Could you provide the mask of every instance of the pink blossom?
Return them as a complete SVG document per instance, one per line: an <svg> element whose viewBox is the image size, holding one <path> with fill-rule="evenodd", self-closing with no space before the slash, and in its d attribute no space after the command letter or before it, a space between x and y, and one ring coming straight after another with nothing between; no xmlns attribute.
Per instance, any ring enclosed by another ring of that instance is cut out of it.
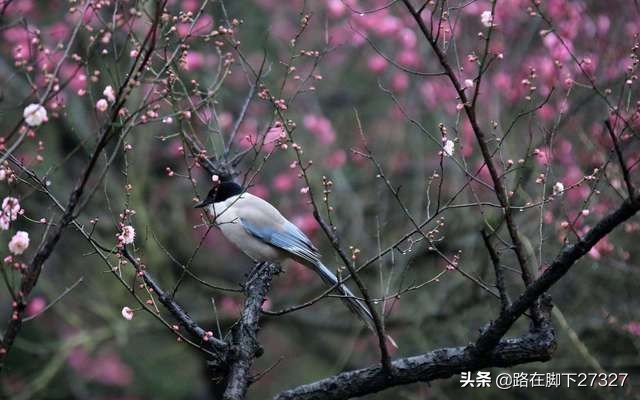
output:
<svg viewBox="0 0 640 400"><path fill-rule="evenodd" d="M198 0L183 0L180 2L183 10L189 12L193 12L197 11L200 6L200 5Z"/></svg>
<svg viewBox="0 0 640 400"><path fill-rule="evenodd" d="M265 310L267 311L271 309L273 304L272 303L272 302L269 297L265 298L261 306L261 310Z"/></svg>
<svg viewBox="0 0 640 400"><path fill-rule="evenodd" d="M185 70L191 71L201 69L204 65L204 57L201 52L192 51L188 51L185 60Z"/></svg>
<svg viewBox="0 0 640 400"><path fill-rule="evenodd" d="M18 231L11 239L8 245L9 251L15 255L21 255L28 248L30 241L28 233L24 231Z"/></svg>
<svg viewBox="0 0 640 400"><path fill-rule="evenodd" d="M127 225L122 227L122 231L119 237L119 240L124 244L130 244L134 242L135 236L135 230L131 225Z"/></svg>
<svg viewBox="0 0 640 400"><path fill-rule="evenodd" d="M203 35L208 33L213 29L214 25L214 21L212 17L207 14L202 14L198 19L193 27L191 27L191 23L182 23L178 24L177 30L180 37L185 37L190 34L191 35Z"/></svg>
<svg viewBox="0 0 640 400"><path fill-rule="evenodd" d="M62 22L57 22L50 26L47 30L47 37L55 41L61 41L65 39L70 33L70 29L68 25Z"/></svg>
<svg viewBox="0 0 640 400"><path fill-rule="evenodd" d="M218 123L220 124L220 128L223 129L228 129L232 126L233 122L233 117L230 112L226 111L224 111L219 113L218 118Z"/></svg>
<svg viewBox="0 0 640 400"><path fill-rule="evenodd" d="M312 133L317 136L320 142L325 145L333 143L336 135L332 125L330 121L325 117L312 114L306 114L303 120L304 127Z"/></svg>
<svg viewBox="0 0 640 400"><path fill-rule="evenodd" d="M2 211L3 215L7 218L12 221L16 220L18 215L22 214L22 209L18 199L14 197L7 197L3 199L2 206Z"/></svg>
<svg viewBox="0 0 640 400"><path fill-rule="evenodd" d="M414 68L420 66L420 59L419 55L416 50L412 49L402 49L397 55L397 62L401 65L408 67L412 67Z"/></svg>
<svg viewBox="0 0 640 400"><path fill-rule="evenodd" d="M373 24L372 29L377 33L382 36L388 36L398 31L402 25L400 19L394 16L390 15L384 15L379 18L378 15L371 15Z"/></svg>
<svg viewBox="0 0 640 400"><path fill-rule="evenodd" d="M393 90L400 92L404 91L408 88L410 80L407 74L403 72L397 72L392 76L391 85Z"/></svg>
<svg viewBox="0 0 640 400"><path fill-rule="evenodd" d="M306 213L300 215L294 216L291 220L294 224L300 228L304 233L310 236L319 229L319 225L314 216L310 213Z"/></svg>
<svg viewBox="0 0 640 400"><path fill-rule="evenodd" d="M10 220L8 216L4 214L1 214L0 217L0 229L3 230L8 230L10 225Z"/></svg>
<svg viewBox="0 0 640 400"><path fill-rule="evenodd" d="M265 199L269 197L269 191L265 184L257 184L255 185L254 185L249 188L249 192L261 198Z"/></svg>
<svg viewBox="0 0 640 400"><path fill-rule="evenodd" d="M342 168L340 167L344 166L347 160L347 155L344 149L338 149L332 153L325 159L324 163L325 167L333 169Z"/></svg>
<svg viewBox="0 0 640 400"><path fill-rule="evenodd" d="M228 296L224 296L220 302L220 305L218 309L220 312L224 314L231 315L237 314L238 311L240 306L237 300L234 299Z"/></svg>
<svg viewBox="0 0 640 400"><path fill-rule="evenodd" d="M417 38L415 33L412 29L408 28L403 28L399 33L399 37L403 47L408 48L412 48L416 46L417 42Z"/></svg>
<svg viewBox="0 0 640 400"><path fill-rule="evenodd" d="M388 66L388 62L385 58L378 54L375 54L368 58L367 65L370 70L375 73L380 73L384 71L387 67Z"/></svg>
<svg viewBox="0 0 640 400"><path fill-rule="evenodd" d="M111 349L102 347L100 352L96 355L89 354L84 347L76 347L70 353L67 362L75 370L78 375L87 380L97 382L108 385L124 387L130 385L133 380L133 372L129 366L124 363L116 352Z"/></svg>
<svg viewBox="0 0 640 400"><path fill-rule="evenodd" d="M47 304L46 300L42 297L40 296L36 296L27 304L26 311L27 316L32 316L36 315L40 313L46 308Z"/></svg>
<svg viewBox="0 0 640 400"><path fill-rule="evenodd" d="M346 11L346 5L342 2L345 0L329 0L327 3L327 8L329 12L329 15L334 18L338 18L344 15Z"/></svg>
<svg viewBox="0 0 640 400"><path fill-rule="evenodd" d="M635 336L640 336L640 322L636 321L630 321L630 322L624 325L623 329Z"/></svg>
<svg viewBox="0 0 640 400"><path fill-rule="evenodd" d="M609 240L607 236L606 236L598 242L589 252L589 256L595 260L599 260L603 256L612 252L613 252L614 248L613 244Z"/></svg>
<svg viewBox="0 0 640 400"><path fill-rule="evenodd" d="M296 176L288 172L282 173L277 175L273 180L272 184L275 189L280 192L287 192L291 190L295 184Z"/></svg>
<svg viewBox="0 0 640 400"><path fill-rule="evenodd" d="M100 98L96 103L96 109L101 112L105 112L108 108L109 106L107 100L103 98Z"/></svg>

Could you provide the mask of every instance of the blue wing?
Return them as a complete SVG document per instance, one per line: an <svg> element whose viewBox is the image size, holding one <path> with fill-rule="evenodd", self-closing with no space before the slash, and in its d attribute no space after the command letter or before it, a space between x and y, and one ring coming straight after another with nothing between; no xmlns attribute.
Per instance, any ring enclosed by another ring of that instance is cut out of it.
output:
<svg viewBox="0 0 640 400"><path fill-rule="evenodd" d="M288 221L276 228L271 227L267 228L259 228L249 222L244 218L240 218L240 221L245 230L253 236L273 246L281 249L307 261L313 264L319 263L320 255L317 250L312 244L305 234L296 226Z"/></svg>

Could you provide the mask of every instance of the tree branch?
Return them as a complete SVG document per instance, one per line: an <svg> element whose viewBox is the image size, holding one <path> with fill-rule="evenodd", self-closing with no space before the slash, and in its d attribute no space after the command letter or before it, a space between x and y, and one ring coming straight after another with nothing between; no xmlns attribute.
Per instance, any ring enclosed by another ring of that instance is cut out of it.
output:
<svg viewBox="0 0 640 400"><path fill-rule="evenodd" d="M475 101L470 102L460 81L454 69L449 62L446 55L440 47L420 15L411 4L409 0L402 0L411 15L417 24L420 30L434 52L455 90L462 104L478 143L485 163L492 179L496 195L503 209L505 220L522 273L522 278L525 285L529 285L533 280L528 258L510 208L508 194L493 160L493 156L488 146L485 132L481 129L477 119ZM480 78L483 72L481 68L476 84L476 93L480 83ZM532 315L535 321L537 317L534 309Z"/></svg>
<svg viewBox="0 0 640 400"><path fill-rule="evenodd" d="M165 292L150 274L141 266L139 261L131 255L127 249L123 249L122 254L134 267L136 271L153 291L157 295L159 300L174 317L185 330L201 343L203 347L212 352L218 362L224 360L224 353L228 348L227 343L220 339L213 337L208 337L207 341L201 340L207 335L205 330L199 326L197 322L192 319L174 299L169 293Z"/></svg>
<svg viewBox="0 0 640 400"><path fill-rule="evenodd" d="M602 219L578 242L563 249L552 263L539 278L526 288L522 295L495 320L491 322L474 344L463 347L438 349L421 355L396 360L392 362L392 374L384 374L379 365L342 373L319 381L282 392L275 396L274 400L321 400L346 399L380 391L395 386L416 382L447 378L457 373L491 367L506 367L536 361L544 361L549 360L555 348L555 337L549 321L548 313L550 306L546 306L538 327L529 334L515 338L501 340L517 319L528 309L554 284L564 276L575 263L612 230L637 213L640 209L640 197L625 202L616 210Z"/></svg>
<svg viewBox="0 0 640 400"><path fill-rule="evenodd" d="M443 348L416 356L398 359L392 362L394 373L390 376L384 373L379 365L342 373L319 381L282 392L274 397L274 400L341 400L373 393L396 386L417 382L426 382L431 380L448 378L461 372L477 370L490 367L505 367L537 361L546 361L550 359L555 349L555 335L546 318L538 332L518 337L502 340L487 357L481 357L472 350L472 345L463 347Z"/></svg>
<svg viewBox="0 0 640 400"><path fill-rule="evenodd" d="M505 312L500 315L481 336L476 343L476 350L481 353L485 353L491 350L506 333L518 317L522 315L537 299L568 272L571 267L595 245L615 228L636 214L640 209L640 197L624 202L620 207L600 220L580 241L563 249L551 264L538 279L528 286L522 294Z"/></svg>
<svg viewBox="0 0 640 400"><path fill-rule="evenodd" d="M280 272L280 266L269 263L259 263L249 276L245 285L245 291L246 299L240 320L234 327L232 331L232 346L227 355L226 361L222 368L213 368L215 375L224 374L225 378L217 389L222 393L222 400L241 400L245 398L248 387L252 382L250 371L254 359L262 355L263 350L257 339L259 328L259 320L262 305L270 288L273 276Z"/></svg>
<svg viewBox="0 0 640 400"><path fill-rule="evenodd" d="M627 187L628 193L631 198L635 197L635 189L631 179L629 169L624 159L617 137L611 124L608 119L603 122L610 136L622 171L623 177Z"/></svg>
<svg viewBox="0 0 640 400"><path fill-rule="evenodd" d="M53 226L50 234L44 240L21 278L20 289L16 294L16 299L13 312L3 336L0 348L0 370L2 370L5 360L14 341L21 329L28 298L37 283L43 266L54 250L60 239L65 228L74 221L78 209L82 208L79 204L89 179L95 167L102 152L110 141L118 132L117 123L120 111L126 103L127 96L122 95L128 86L130 81L144 70L155 47L157 29L165 2L157 0L154 19L141 46L145 51L140 53L130 72L118 92L119 101L112 109L109 120L101 128L98 142L91 156L80 177L76 182L71 193L63 214L58 222ZM139 59L143 60L138 63Z"/></svg>
<svg viewBox="0 0 640 400"><path fill-rule="evenodd" d="M481 233L486 247L488 251L493 265L496 278L496 286L498 290L500 298L501 306L501 313L505 313L510 304L510 301L505 287L503 270L500 264L500 260L499 256L493 246L490 237L485 230L482 230Z"/></svg>

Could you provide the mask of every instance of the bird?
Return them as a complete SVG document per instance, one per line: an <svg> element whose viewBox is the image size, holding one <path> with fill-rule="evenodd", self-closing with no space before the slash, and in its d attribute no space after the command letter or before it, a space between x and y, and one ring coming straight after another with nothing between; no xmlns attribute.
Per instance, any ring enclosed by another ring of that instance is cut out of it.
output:
<svg viewBox="0 0 640 400"><path fill-rule="evenodd" d="M349 309L362 319L370 329L374 330L373 318L366 304L355 296L349 288L338 280L335 274L321 262L321 255L311 241L297 226L288 220L269 202L242 189L240 185L227 177L214 181L214 186L203 200L194 206L194 208L204 208L212 218L214 224L228 240L256 263L269 262L281 265L285 260L291 259L311 269L329 286L336 286L336 291Z"/></svg>

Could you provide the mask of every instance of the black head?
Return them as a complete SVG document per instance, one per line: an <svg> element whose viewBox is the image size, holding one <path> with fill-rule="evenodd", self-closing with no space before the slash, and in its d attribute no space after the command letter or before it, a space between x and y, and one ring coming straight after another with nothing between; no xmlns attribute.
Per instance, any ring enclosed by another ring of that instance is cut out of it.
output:
<svg viewBox="0 0 640 400"><path fill-rule="evenodd" d="M201 208L211 204L223 201L231 197L242 193L242 187L236 183L232 181L222 181L214 186L209 192L205 199L201 202L195 205L194 208Z"/></svg>

